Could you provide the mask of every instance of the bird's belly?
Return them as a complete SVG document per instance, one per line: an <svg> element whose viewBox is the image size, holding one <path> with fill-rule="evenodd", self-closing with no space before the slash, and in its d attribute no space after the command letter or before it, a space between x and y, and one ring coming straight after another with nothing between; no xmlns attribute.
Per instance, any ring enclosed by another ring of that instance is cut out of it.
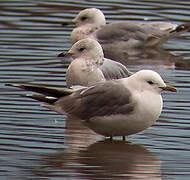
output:
<svg viewBox="0 0 190 180"><path fill-rule="evenodd" d="M154 124L154 123L158 118L161 112L162 106L162 100L159 96L156 100L155 98L156 103L151 105L145 104L145 106L139 105L132 113L128 114L120 114L107 116L97 117L91 118L86 124L87 126L97 133L106 136L125 136L137 133L142 131Z"/></svg>

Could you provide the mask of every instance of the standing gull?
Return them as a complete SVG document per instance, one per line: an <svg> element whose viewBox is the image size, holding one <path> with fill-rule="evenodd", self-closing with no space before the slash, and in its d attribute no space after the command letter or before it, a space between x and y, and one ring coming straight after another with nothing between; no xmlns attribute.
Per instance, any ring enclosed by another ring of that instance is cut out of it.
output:
<svg viewBox="0 0 190 180"><path fill-rule="evenodd" d="M94 38L100 43L104 50L105 57L112 59L117 59L118 58L123 59L134 53L131 48L157 47L164 43L169 39L189 30L190 26L188 23L179 25L174 24L166 22L143 22L127 21L123 21L106 24L105 16L99 9L93 8L89 8L81 11L72 21L76 26L71 33L71 37L72 43L74 43L81 39L88 37Z"/></svg>
<svg viewBox="0 0 190 180"><path fill-rule="evenodd" d="M174 87L166 85L158 73L151 70L141 70L127 78L123 78L118 80L112 80L98 83L95 85L78 90L64 89L56 89L30 85L7 84L7 85L39 93L37 94L28 95L28 97L44 102L45 102L47 107L60 113L74 116L84 121L87 126L97 133L107 137L122 136L125 140L125 136L137 133L144 130L154 124L160 115L162 110L163 102L161 94L162 90L175 92L177 91Z"/></svg>
<svg viewBox="0 0 190 180"><path fill-rule="evenodd" d="M64 56L62 57L68 56L72 58L72 61L67 70L66 75L66 79L67 87L75 86L76 85L85 86L89 86L95 84L95 83L113 79L118 79L130 76L132 73L128 71L126 67L120 63L111 60L104 57L103 51L101 46L97 41L90 38L87 38L80 40L74 44L70 50L66 53L62 53L58 55L59 57Z"/></svg>

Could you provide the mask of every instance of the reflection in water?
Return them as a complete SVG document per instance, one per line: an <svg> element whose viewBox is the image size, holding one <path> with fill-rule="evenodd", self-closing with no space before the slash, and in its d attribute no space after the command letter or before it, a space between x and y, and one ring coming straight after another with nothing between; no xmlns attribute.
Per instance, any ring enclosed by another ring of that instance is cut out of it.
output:
<svg viewBox="0 0 190 180"><path fill-rule="evenodd" d="M174 55L170 52L161 48L153 49L149 48L145 50L143 49L133 49L132 55L126 57L120 56L118 53L113 59L118 61L125 65L127 67L131 66L132 65L137 65L142 68L147 68L156 70L161 69L190 69L190 62L184 59L185 58L181 55Z"/></svg>
<svg viewBox="0 0 190 180"><path fill-rule="evenodd" d="M155 155L151 153L142 146L120 141L115 141L111 142L109 141L104 141L96 143L90 146L85 150L80 152L80 163L81 163L89 167L96 166L95 170L90 167L87 171L86 169L80 172L84 172L92 177L103 178L101 177L109 178L113 177L115 178L119 176L126 177L129 179L161 179L160 165L160 161L157 159Z"/></svg>
<svg viewBox="0 0 190 180"><path fill-rule="evenodd" d="M156 156L156 155L150 152L144 147L141 145L133 144L129 142L120 141L101 140L97 141L97 139L102 139L102 137L98 136L88 129L87 129L75 119L67 119L66 142L65 146L69 147L65 149L52 154L47 154L42 158L43 167L33 173L43 176L49 176L54 177L58 171L60 176L69 177L71 173L73 177L76 176L81 178L102 179L107 179L111 178L118 179L124 178L131 179L149 179L151 180L156 179L161 179L161 172L160 168L161 164L160 160Z"/></svg>

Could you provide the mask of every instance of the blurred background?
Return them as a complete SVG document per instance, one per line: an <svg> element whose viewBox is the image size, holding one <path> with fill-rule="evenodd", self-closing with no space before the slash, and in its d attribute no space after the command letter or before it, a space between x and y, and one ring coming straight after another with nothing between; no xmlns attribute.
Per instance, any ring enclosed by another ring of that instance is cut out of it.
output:
<svg viewBox="0 0 190 180"><path fill-rule="evenodd" d="M70 62L56 57L60 52L68 50L71 46L69 37L73 27L62 27L61 22L71 21L81 9L92 7L100 8L104 13L108 22L123 20L138 21L165 21L179 24L184 22L188 22L190 18L190 2L185 0L104 0L81 0L77 1L63 0L40 0L36 1L26 0L0 0L0 7L0 130L0 179L56 179L128 179L132 180L141 179L172 179L181 180L189 179L190 173L190 144L189 139L190 121L190 77L190 32L164 44L163 49L156 51L150 49L142 56L136 56L129 59L127 65L128 69L134 72L141 69L153 69L160 73L167 83L178 88L178 93L163 93L164 107L161 116L154 126L140 133L131 136L124 142L118 137L112 143L80 124L79 120L60 115L43 107L36 101L22 97L26 92L5 86L5 83L28 83L41 84L56 87L65 87L65 72Z"/></svg>

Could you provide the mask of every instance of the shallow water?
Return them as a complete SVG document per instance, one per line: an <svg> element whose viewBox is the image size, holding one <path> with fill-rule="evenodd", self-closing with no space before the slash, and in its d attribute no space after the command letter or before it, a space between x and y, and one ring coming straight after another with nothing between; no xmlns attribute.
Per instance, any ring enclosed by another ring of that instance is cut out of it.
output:
<svg viewBox="0 0 190 180"><path fill-rule="evenodd" d="M0 76L0 179L124 179L190 179L190 149L189 134L190 126L189 121L190 111L190 75L189 71L190 55L190 33L185 34L164 45L164 50L157 52L148 51L145 57L133 57L128 63L128 68L134 72L140 69L150 68L159 72L166 81L178 88L178 93L164 93L164 108L161 116L155 125L143 132L130 136L125 143L116 138L112 143L97 135L82 125L78 121L48 110L37 102L20 96L28 93L14 88L5 87L4 83L27 82L32 82L36 84L45 84L51 86L61 87L65 86L65 72L69 62L63 62L55 56L71 46L69 38L72 27L62 27L60 23L70 20L83 8L92 7L101 8L105 14L109 23L118 20L129 20L170 21L177 23L188 21L190 16L190 2L177 0L156 1L145 0L127 1L105 0L75 1L53 0L43 1L1 0L0 5Z"/></svg>

